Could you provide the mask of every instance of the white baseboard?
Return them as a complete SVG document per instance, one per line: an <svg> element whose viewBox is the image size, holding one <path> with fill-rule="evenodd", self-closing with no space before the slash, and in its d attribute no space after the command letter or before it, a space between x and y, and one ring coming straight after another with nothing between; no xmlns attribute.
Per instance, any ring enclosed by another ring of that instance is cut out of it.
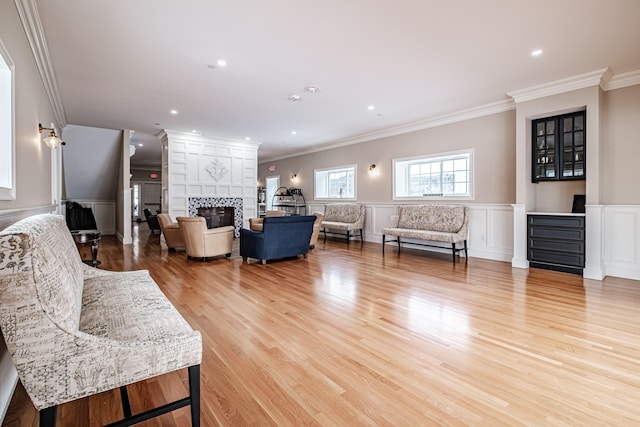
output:
<svg viewBox="0 0 640 427"><path fill-rule="evenodd" d="M18 373L14 366L11 358L5 345L4 339L0 332L0 415L0 426L3 421L9 406L18 381Z"/></svg>

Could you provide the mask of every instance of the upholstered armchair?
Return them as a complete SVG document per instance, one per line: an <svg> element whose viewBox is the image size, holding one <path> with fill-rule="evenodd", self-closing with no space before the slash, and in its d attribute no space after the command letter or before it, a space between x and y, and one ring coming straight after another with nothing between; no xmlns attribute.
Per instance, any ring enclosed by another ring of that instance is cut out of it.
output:
<svg viewBox="0 0 640 427"><path fill-rule="evenodd" d="M250 230L257 231L263 231L263 222L264 218L250 218L249 221ZM286 215L284 210L269 210L265 212L265 217L282 216Z"/></svg>
<svg viewBox="0 0 640 427"><path fill-rule="evenodd" d="M319 212L314 212L313 214L316 218L315 223L314 221L313 232L310 241L310 249L314 249L317 242L317 241L322 224L324 214Z"/></svg>
<svg viewBox="0 0 640 427"><path fill-rule="evenodd" d="M143 211L146 221L152 233L152 235L156 231L162 232L161 231L157 215L152 214L150 210L146 207Z"/></svg>
<svg viewBox="0 0 640 427"><path fill-rule="evenodd" d="M205 217L176 217L187 254L187 258L199 258L204 261L209 257L213 257L221 255L231 256L234 234L234 226L227 226L209 229L207 227Z"/></svg>
<svg viewBox="0 0 640 427"><path fill-rule="evenodd" d="M179 226L177 222L173 221L169 215L164 213L158 214L158 219L160 227L165 239L166 244L170 251L174 251L178 248L184 248L184 243L181 232Z"/></svg>
<svg viewBox="0 0 640 427"><path fill-rule="evenodd" d="M245 262L249 258L259 259L264 265L267 260L291 257L302 255L306 258L313 229L313 224L316 219L316 216L281 216L279 217L264 217L263 232L252 231L244 228L240 230L240 254Z"/></svg>

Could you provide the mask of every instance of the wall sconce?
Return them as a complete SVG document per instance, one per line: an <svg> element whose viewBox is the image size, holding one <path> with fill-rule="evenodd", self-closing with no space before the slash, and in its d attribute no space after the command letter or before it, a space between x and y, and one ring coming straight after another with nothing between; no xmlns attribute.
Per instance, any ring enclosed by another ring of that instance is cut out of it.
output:
<svg viewBox="0 0 640 427"><path fill-rule="evenodd" d="M39 133L42 134L43 130L47 130L50 131L48 137L44 138L43 141L49 148L54 149L58 147L60 145L65 145L66 143L62 141L59 137L57 137L53 128L46 128L39 124Z"/></svg>
<svg viewBox="0 0 640 427"><path fill-rule="evenodd" d="M293 174L291 177L291 181L294 183L298 182L297 181L297 174Z"/></svg>
<svg viewBox="0 0 640 427"><path fill-rule="evenodd" d="M376 173L376 166L375 164L371 164L369 167L369 174L371 175L375 175Z"/></svg>

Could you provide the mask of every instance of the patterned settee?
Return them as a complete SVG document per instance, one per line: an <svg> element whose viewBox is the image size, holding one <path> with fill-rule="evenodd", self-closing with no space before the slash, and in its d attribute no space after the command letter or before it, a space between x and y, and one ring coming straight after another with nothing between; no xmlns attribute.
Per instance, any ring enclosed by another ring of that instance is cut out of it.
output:
<svg viewBox="0 0 640 427"><path fill-rule="evenodd" d="M363 232L365 217L365 205L356 203L344 203L340 204L329 204L325 206L324 216L322 222L323 232L325 242L327 230L334 234L336 229L340 232L346 232L347 241L349 242L350 238L350 233L354 231L359 231L361 240L363 241Z"/></svg>
<svg viewBox="0 0 640 427"><path fill-rule="evenodd" d="M453 260L455 264L456 254L463 250L467 258L467 247L469 212L468 207L457 205L402 205L397 207L396 215L397 219L395 226L382 229L382 249L384 254L385 242L397 242L399 252L401 245L401 238L405 238L444 243L451 243ZM395 236L397 240L386 240L386 236ZM442 247L442 245L422 244L423 246ZM456 248L456 243L463 243L463 248ZM412 242L412 244L420 244Z"/></svg>
<svg viewBox="0 0 640 427"><path fill-rule="evenodd" d="M22 220L0 232L0 326L19 377L34 405L40 412L41 425L54 425L56 405L184 368L189 368L191 398L181 406L191 404L193 422L199 422L199 366L202 356L201 334L192 329L161 291L147 271L113 272L95 269L82 263L79 253L63 217L55 215L38 215Z"/></svg>

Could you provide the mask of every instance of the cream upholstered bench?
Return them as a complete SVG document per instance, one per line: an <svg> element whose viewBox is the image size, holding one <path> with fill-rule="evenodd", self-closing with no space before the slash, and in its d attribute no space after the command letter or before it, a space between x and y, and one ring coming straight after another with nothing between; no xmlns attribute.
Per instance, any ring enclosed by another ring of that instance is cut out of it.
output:
<svg viewBox="0 0 640 427"><path fill-rule="evenodd" d="M363 231L366 211L364 204L350 203L343 203L341 204L329 204L325 206L324 216L322 220L324 239L326 242L327 229L332 230L338 230L341 232L346 232L347 242L350 242L350 232L359 231L361 241L363 241ZM334 231L329 233L336 233Z"/></svg>
<svg viewBox="0 0 640 427"><path fill-rule="evenodd" d="M453 262L455 263L457 253L464 249L467 259L467 247L469 212L468 207L457 205L403 205L397 207L397 224L393 227L382 228L382 250L384 254L385 242L397 242L399 253L401 246L401 238L406 238L445 243L451 243ZM442 248L442 245L410 242L405 243ZM386 235L396 236L396 240L386 241ZM463 243L463 248L456 248L456 243Z"/></svg>
<svg viewBox="0 0 640 427"><path fill-rule="evenodd" d="M147 271L111 272L97 269L84 265L63 217L55 215L37 215L20 221L0 232L0 327L20 379L40 415L40 426L55 426L57 405L108 390L120 388L125 419L119 425L130 425L191 404L192 426L199 426L200 381L199 376L202 353L201 334L193 330L160 290ZM132 416L125 385L188 367L190 397Z"/></svg>

